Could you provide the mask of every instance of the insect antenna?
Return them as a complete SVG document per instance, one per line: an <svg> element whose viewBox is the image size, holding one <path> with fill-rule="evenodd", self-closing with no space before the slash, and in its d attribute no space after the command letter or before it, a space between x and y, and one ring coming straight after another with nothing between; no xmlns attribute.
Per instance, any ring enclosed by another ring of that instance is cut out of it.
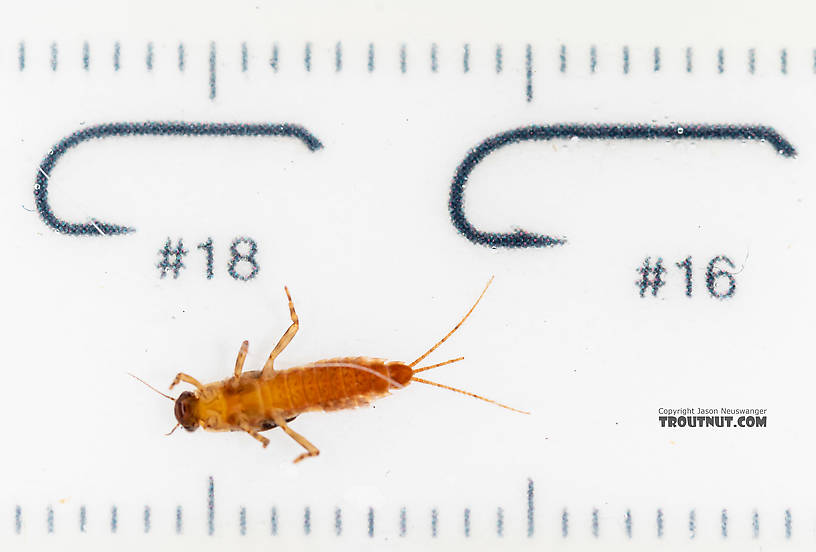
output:
<svg viewBox="0 0 816 552"><path fill-rule="evenodd" d="M459 329L475 309L491 284L494 278L492 275L482 292L476 301L470 309L454 328L450 332L427 351L408 366L412 368L420 362L434 351Z"/></svg>
<svg viewBox="0 0 816 552"><path fill-rule="evenodd" d="M414 381L449 390L475 398L501 407L516 412L529 415L530 412L520 410L503 404L479 395L466 391L438 383L419 378L412 377L412 381Z"/></svg>
<svg viewBox="0 0 816 552"><path fill-rule="evenodd" d="M165 436L169 436L173 434L173 433L180 425L180 423L177 423L174 427L174 428L169 431L169 432L165 434Z"/></svg>
<svg viewBox="0 0 816 552"><path fill-rule="evenodd" d="M131 373L127 374L146 385L148 387L166 398L170 399L171 401L175 401L176 399L158 390L157 389L140 378Z"/></svg>

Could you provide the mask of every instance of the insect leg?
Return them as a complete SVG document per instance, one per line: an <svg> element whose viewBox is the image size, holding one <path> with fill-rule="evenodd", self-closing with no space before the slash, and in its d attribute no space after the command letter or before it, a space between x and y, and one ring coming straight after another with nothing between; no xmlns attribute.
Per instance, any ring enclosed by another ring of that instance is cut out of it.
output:
<svg viewBox="0 0 816 552"><path fill-rule="evenodd" d="M266 378L271 377L274 370L273 364L277 356L285 349L297 332L299 327L299 321L293 303L291 296L287 287L284 288L287 296L292 324L283 335L271 353L264 366L261 377Z"/></svg>
<svg viewBox="0 0 816 552"><path fill-rule="evenodd" d="M170 390L171 389L181 382L185 382L190 384L196 387L198 391L203 392L205 387L193 377L183 373L178 373L174 380L170 386Z"/></svg>
<svg viewBox="0 0 816 552"><path fill-rule="evenodd" d="M269 443L269 439L261 435L246 422L242 422L239 426L242 430L246 432L261 443L265 449Z"/></svg>
<svg viewBox="0 0 816 552"><path fill-rule="evenodd" d="M284 419L279 415L273 415L273 421L291 437L308 451L298 456L292 463L297 463L305 458L319 455L320 451L304 437L290 428Z"/></svg>
<svg viewBox="0 0 816 552"><path fill-rule="evenodd" d="M245 340L242 344L237 357L236 361L234 374L235 378L239 378L242 372L243 366L247 355L248 349L248 341Z"/></svg>

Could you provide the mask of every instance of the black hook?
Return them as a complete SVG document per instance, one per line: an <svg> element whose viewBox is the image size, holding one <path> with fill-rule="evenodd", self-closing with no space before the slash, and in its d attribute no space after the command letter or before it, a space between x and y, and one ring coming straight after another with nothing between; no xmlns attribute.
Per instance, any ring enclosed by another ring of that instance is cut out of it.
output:
<svg viewBox="0 0 816 552"><path fill-rule="evenodd" d="M288 124L209 123L163 122L149 122L111 123L93 126L76 132L64 138L51 148L38 168L34 193L37 210L45 223L58 232L70 235L114 235L134 232L134 228L94 220L89 223L73 223L64 221L56 217L48 202L48 182L52 169L60 158L71 149L90 139L115 137L156 135L171 136L276 136L294 137L302 141L312 151L320 149L323 145L314 135L300 126Z"/></svg>
<svg viewBox="0 0 816 552"><path fill-rule="evenodd" d="M578 138L610 140L654 139L745 140L758 140L767 142L780 154L786 157L794 157L797 151L790 143L772 128L758 125L732 125L676 124L665 126L634 124L559 124L555 125L534 125L505 132L486 139L470 151L456 170L450 189L449 210L453 225L471 242L495 248L501 247L514 248L543 247L566 244L565 239L527 232L519 229L512 233L499 233L483 232L475 228L466 218L463 207L464 188L470 174L487 155L498 149L511 144L526 141Z"/></svg>

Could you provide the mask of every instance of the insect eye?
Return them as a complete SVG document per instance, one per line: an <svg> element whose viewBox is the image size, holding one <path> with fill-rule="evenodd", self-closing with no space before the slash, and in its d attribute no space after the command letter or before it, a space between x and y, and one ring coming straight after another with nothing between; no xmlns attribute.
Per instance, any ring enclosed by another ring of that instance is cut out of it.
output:
<svg viewBox="0 0 816 552"><path fill-rule="evenodd" d="M189 401L195 396L189 392L183 392L178 398L175 405L175 417L180 424L184 426L189 425L189 420L187 420L188 415L191 413Z"/></svg>

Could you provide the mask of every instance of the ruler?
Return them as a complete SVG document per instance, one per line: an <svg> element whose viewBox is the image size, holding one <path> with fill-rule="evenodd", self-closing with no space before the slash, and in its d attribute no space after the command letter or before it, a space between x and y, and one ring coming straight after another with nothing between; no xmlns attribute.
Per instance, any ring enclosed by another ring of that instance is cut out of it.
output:
<svg viewBox="0 0 816 552"><path fill-rule="evenodd" d="M807 7L692 3L675 10L638 3L556 5L518 2L502 7L466 3L393 5L359 2L291 6L202 3L92 3L79 7L39 1L22 7L0 24L0 137L4 183L0 209L7 261L3 270L7 424L0 476L0 541L5 549L156 547L338 549L431 547L606 548L810 549L816 540L810 434L813 235L812 157L816 60ZM268 448L241 432L174 432L173 406L128 376L130 372L164 392L179 371L208 383L230 377L241 342L250 341L246 369L258 370L290 323L283 286L289 287L301 329L275 363L279 370L331 357L367 356L409 362L446 334L469 308L492 275L495 280L470 318L428 361L466 360L428 372L429 379L532 412L528 417L440 389L413 384L362 409L300 415L290 426L320 448L320 456L292 464L302 449L279 429L267 430Z"/></svg>

